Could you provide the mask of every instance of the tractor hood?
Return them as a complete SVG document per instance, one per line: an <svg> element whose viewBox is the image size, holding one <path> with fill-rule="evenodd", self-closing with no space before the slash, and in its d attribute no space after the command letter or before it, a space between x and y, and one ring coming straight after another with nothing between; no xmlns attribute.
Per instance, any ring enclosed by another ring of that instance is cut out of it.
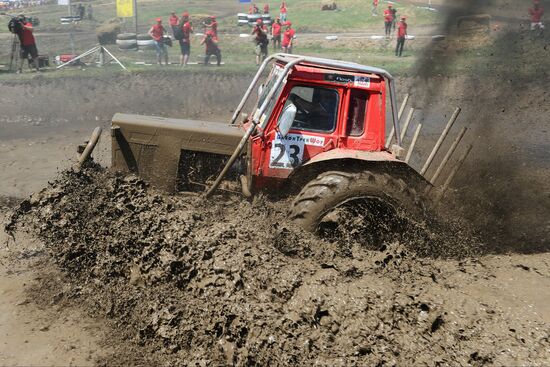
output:
<svg viewBox="0 0 550 367"><path fill-rule="evenodd" d="M153 185L163 190L174 191L181 152L186 150L224 155L231 155L239 143L244 134L243 130L237 126L224 123L178 119L125 114L116 114L112 121L112 167L116 170L133 172L138 174Z"/></svg>

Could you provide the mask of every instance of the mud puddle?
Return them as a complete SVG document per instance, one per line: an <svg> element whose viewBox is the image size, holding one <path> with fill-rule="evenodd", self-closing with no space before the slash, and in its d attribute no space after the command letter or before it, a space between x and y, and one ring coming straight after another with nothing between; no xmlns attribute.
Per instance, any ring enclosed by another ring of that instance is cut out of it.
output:
<svg viewBox="0 0 550 367"><path fill-rule="evenodd" d="M417 256L410 244L392 242L373 250L366 244L352 243L343 251L340 244L325 241L296 229L286 222L285 206L259 198L250 203L235 197L221 197L208 203L194 196L161 196L136 177L115 175L94 167L80 173L66 172L46 189L22 203L7 229L12 230L14 224L39 236L55 261L65 274L63 302L84 305L91 316L108 318L129 344L117 348L116 354L99 362L112 363L194 365L333 365L541 364L550 358L548 321L540 311L547 300L539 300L529 307L509 307L500 304L502 280L528 273L533 284L550 286L547 263L525 265L529 271L512 262L501 267L487 266L484 259L443 260Z"/></svg>

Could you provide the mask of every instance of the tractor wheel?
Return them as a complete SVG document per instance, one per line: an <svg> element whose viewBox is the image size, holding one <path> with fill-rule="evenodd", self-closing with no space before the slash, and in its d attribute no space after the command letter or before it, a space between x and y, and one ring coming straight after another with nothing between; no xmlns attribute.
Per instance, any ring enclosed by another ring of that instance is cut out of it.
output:
<svg viewBox="0 0 550 367"><path fill-rule="evenodd" d="M330 171L321 174L307 184L293 201L291 207L290 218L308 231L318 233L325 237L344 241L357 240L364 242L380 242L408 227L403 222L422 222L427 218L423 203L414 190L408 187L404 181L385 173L376 173L368 171L353 173L337 171Z"/></svg>

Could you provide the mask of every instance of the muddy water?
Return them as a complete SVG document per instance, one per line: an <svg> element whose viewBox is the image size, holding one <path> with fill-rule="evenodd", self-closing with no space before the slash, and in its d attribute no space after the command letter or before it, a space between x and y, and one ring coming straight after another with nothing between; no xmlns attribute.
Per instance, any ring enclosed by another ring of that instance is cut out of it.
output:
<svg viewBox="0 0 550 367"><path fill-rule="evenodd" d="M250 204L236 197L219 197L207 203L194 196L165 197L157 193L136 177L115 176L95 167L79 174L68 172L42 192L21 205L12 222L37 233L56 262L68 277L62 297L68 302L84 305L92 315L109 318L125 338L138 347L118 349L114 358L103 362L137 361L140 355L152 363L215 365L343 365L494 364L542 364L550 358L548 321L538 313L544 306L509 308L500 304L501 297L495 267L487 267L484 260L439 260L417 256L409 243L387 243L373 251L367 243L351 243L343 252L338 244L324 241L301 231L286 222L284 204L274 204L259 198ZM530 275L542 287L550 278L545 265L518 267L497 262L506 279Z"/></svg>

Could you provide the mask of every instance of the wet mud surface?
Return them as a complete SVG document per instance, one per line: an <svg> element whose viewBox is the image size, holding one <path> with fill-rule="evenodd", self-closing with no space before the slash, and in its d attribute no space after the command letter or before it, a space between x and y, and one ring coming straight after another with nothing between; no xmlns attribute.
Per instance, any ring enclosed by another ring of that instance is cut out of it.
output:
<svg viewBox="0 0 550 367"><path fill-rule="evenodd" d="M112 356L97 360L96 363L146 365L372 365L493 365L542 364L550 359L550 317L544 310L547 299L524 305L525 293L549 284L548 262L525 265L517 260L487 257L449 260L418 256L413 243L387 243L375 249L364 243L354 243L344 250L335 242L327 242L287 224L284 203L272 203L260 197L249 203L237 197L221 196L207 202L194 195L162 196L136 177L113 174L96 167L79 173L67 172L41 192L23 202L7 224L7 230L21 229L37 234L65 276L62 287L54 280L44 279L44 284L36 288L36 298L54 298L61 303L82 307L92 316L108 318L120 345ZM511 308L502 294L503 279L509 282L517 278L533 280L533 288L520 290L508 283L508 296L514 297Z"/></svg>

